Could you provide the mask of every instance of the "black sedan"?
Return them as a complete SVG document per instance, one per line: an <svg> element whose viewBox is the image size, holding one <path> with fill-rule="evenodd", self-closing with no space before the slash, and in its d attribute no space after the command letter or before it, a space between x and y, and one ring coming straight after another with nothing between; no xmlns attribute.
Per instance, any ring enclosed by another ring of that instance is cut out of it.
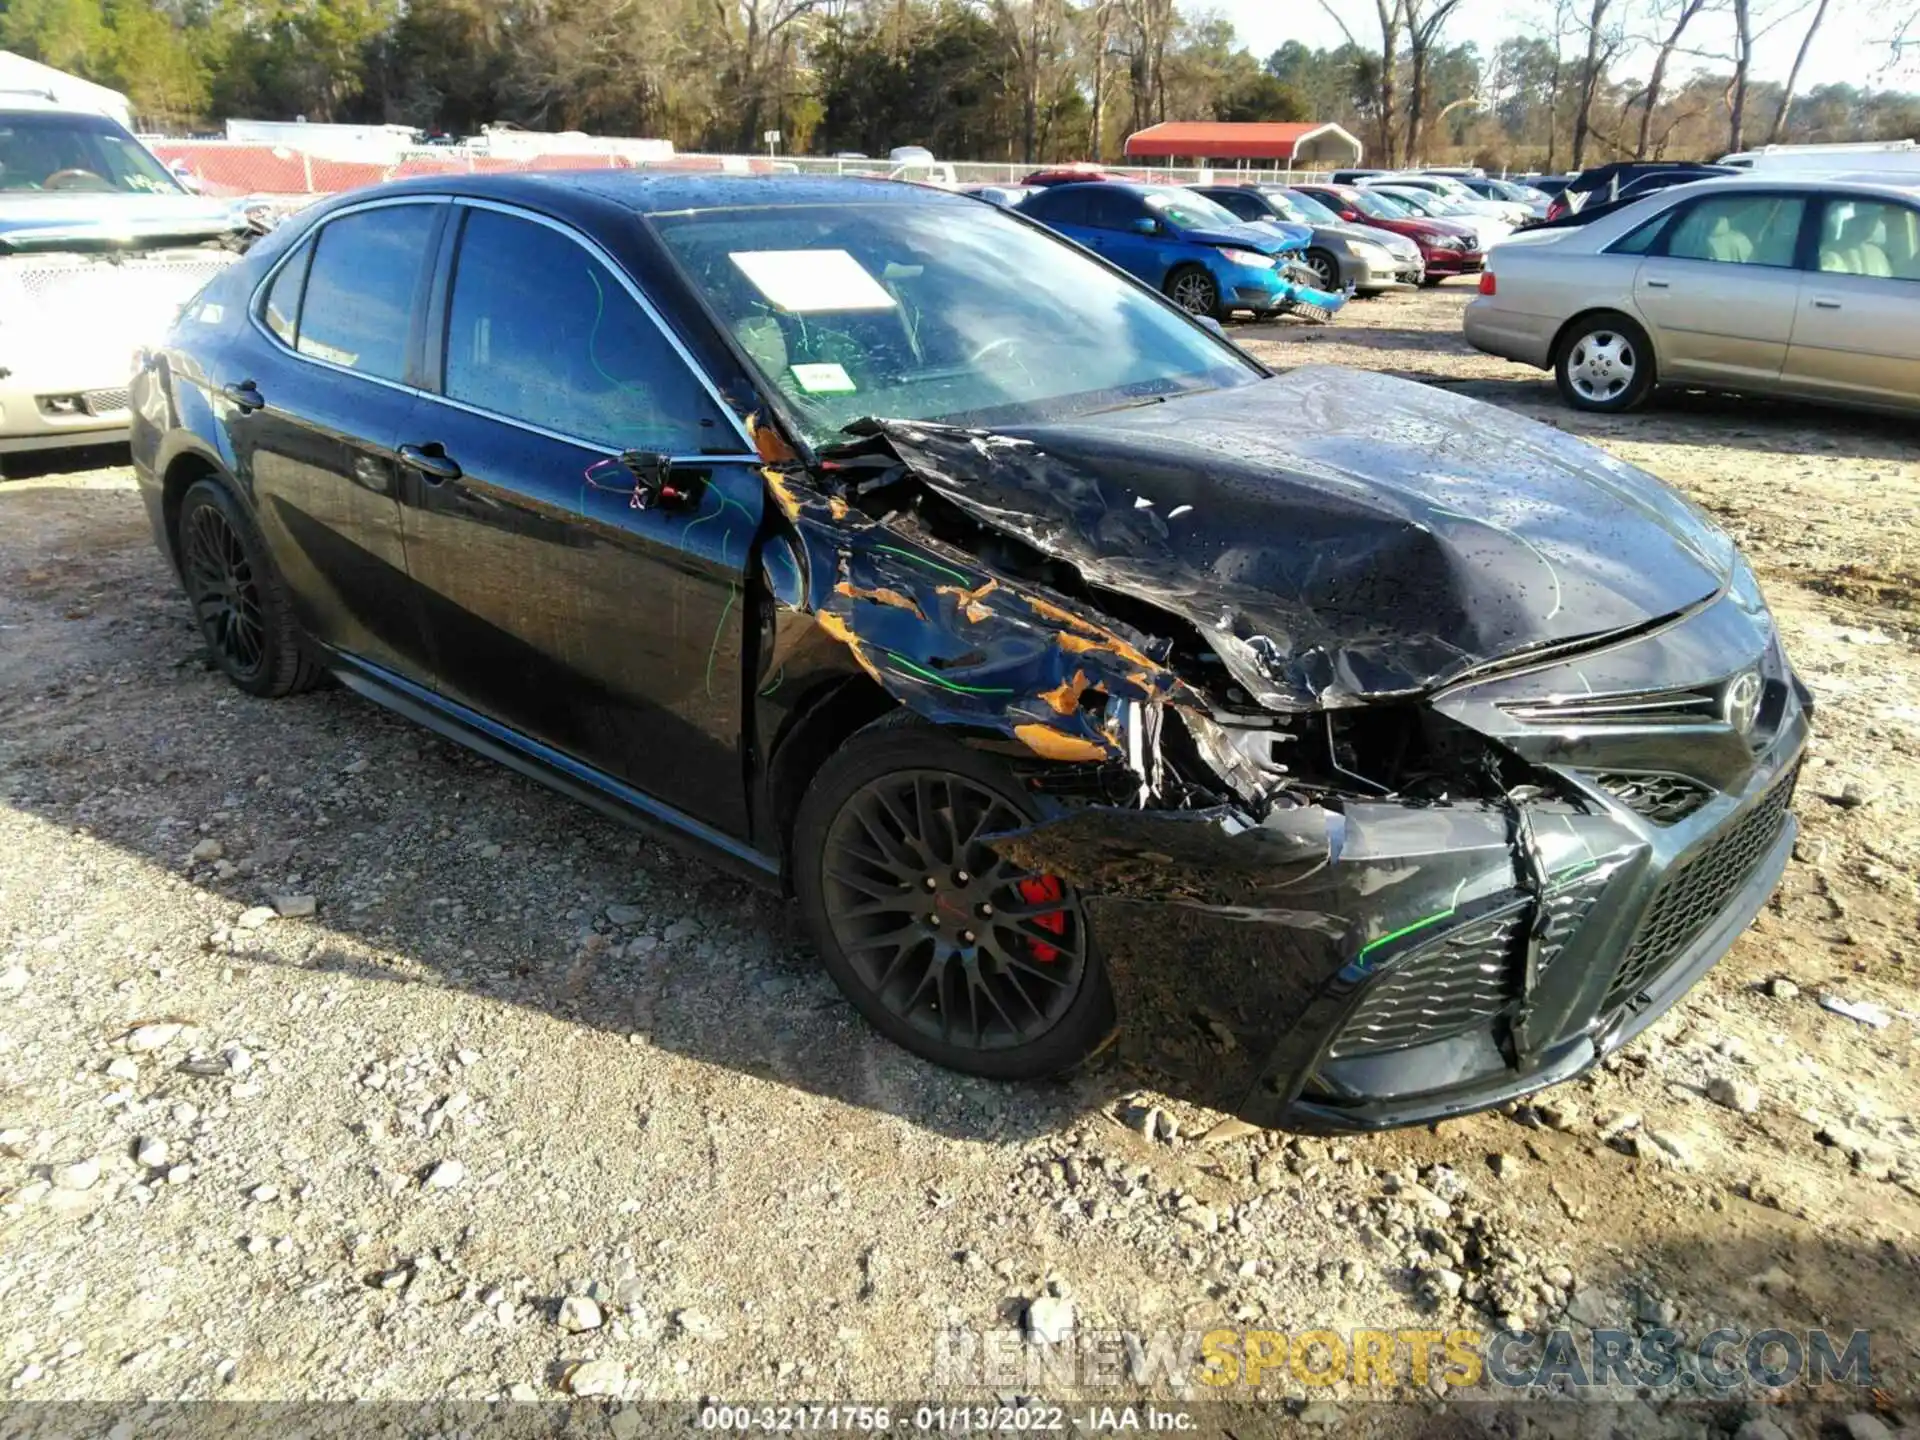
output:
<svg viewBox="0 0 1920 1440"><path fill-rule="evenodd" d="M1772 889L1795 835L1789 805L1809 714L1750 571L1723 533L1651 477L1536 423L1410 382L1319 366L1276 376L1157 294L1016 214L954 193L861 180L660 177L601 172L416 181L338 196L283 225L206 288L135 375L133 449L145 501L218 666L249 695L286 697L324 674L612 815L668 833L798 898L831 975L878 1030L942 1065L1012 1079L1070 1067L1114 1035L1139 1065L1259 1124L1364 1129L1467 1112L1572 1076L1645 1026L1725 951Z"/></svg>

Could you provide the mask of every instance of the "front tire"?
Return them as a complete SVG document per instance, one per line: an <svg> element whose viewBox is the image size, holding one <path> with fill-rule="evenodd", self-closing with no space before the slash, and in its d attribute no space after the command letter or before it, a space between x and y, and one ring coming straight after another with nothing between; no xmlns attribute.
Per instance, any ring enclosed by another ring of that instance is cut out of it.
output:
<svg viewBox="0 0 1920 1440"><path fill-rule="evenodd" d="M1555 372L1561 395L1572 408L1597 413L1622 413L1642 403L1653 387L1656 372L1652 347L1643 329L1624 315L1603 313L1578 320L1564 335L1556 357Z"/></svg>
<svg viewBox="0 0 1920 1440"><path fill-rule="evenodd" d="M1316 247L1306 251L1302 261L1316 276L1316 287L1324 291L1338 293L1342 288L1337 258L1329 251Z"/></svg>
<svg viewBox="0 0 1920 1440"><path fill-rule="evenodd" d="M1223 306L1218 284L1211 272L1201 265L1183 265L1170 272L1165 283L1165 293L1186 312L1197 317L1209 316L1223 323L1229 318L1230 311Z"/></svg>
<svg viewBox="0 0 1920 1440"><path fill-rule="evenodd" d="M225 485L210 478L196 482L182 499L175 535L183 583L212 660L241 691L264 698L277 698L310 688L321 678L321 670L305 655L286 589L251 518Z"/></svg>
<svg viewBox="0 0 1920 1440"><path fill-rule="evenodd" d="M1039 818L1039 810L1002 761L967 747L902 710L862 730L823 767L804 798L796 820L791 853L795 888L825 968L851 1003L881 1033L920 1057L961 1072L1004 1080L1034 1079L1070 1068L1097 1049L1114 1025L1110 991L1077 894L1056 877L1028 872L995 855L977 836L1021 827Z"/></svg>

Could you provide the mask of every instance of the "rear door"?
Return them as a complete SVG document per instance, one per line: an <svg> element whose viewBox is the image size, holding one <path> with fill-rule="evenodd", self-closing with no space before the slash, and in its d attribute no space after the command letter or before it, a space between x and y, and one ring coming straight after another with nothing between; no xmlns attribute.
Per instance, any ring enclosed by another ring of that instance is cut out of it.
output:
<svg viewBox="0 0 1920 1440"><path fill-rule="evenodd" d="M1782 378L1795 389L1824 398L1920 408L1920 207L1887 199L1831 195L1820 202L1812 271L1806 275Z"/></svg>
<svg viewBox="0 0 1920 1440"><path fill-rule="evenodd" d="M1777 382L1784 364L1803 279L1796 260L1808 200L1801 194L1740 190L1721 195L1705 195L1683 203L1641 261L1633 286L1634 302L1654 341L1661 379L1738 385Z"/></svg>
<svg viewBox="0 0 1920 1440"><path fill-rule="evenodd" d="M411 366L435 235L450 206L426 198L367 204L330 216L273 270L256 300L254 341L232 353L247 372L211 376L233 445L238 473L250 483L259 525L287 584L300 625L315 640L417 680L425 678L427 659L418 609L412 602L400 517L393 449L417 393Z"/></svg>
<svg viewBox="0 0 1920 1440"><path fill-rule="evenodd" d="M444 697L569 761L592 767L728 833L745 833L742 740L748 637L747 567L762 516L764 485L745 435L650 307L638 285L594 242L554 220L486 202L458 202L447 277L434 300L432 389L401 434L407 552L435 649L437 682ZM635 496L636 474L622 458L667 457L676 498Z"/></svg>

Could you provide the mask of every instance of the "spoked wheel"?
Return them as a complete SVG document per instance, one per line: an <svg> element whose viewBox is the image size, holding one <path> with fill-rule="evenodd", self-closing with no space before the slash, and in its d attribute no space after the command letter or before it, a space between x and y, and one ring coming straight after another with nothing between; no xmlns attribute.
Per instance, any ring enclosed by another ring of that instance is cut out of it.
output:
<svg viewBox="0 0 1920 1440"><path fill-rule="evenodd" d="M175 535L182 579L198 625L215 663L240 690L261 697L278 697L311 687L322 678L322 671L308 655L299 635L285 588L249 515L220 480L202 479L182 496Z"/></svg>
<svg viewBox="0 0 1920 1440"><path fill-rule="evenodd" d="M265 659L266 641L259 584L245 546L232 521L218 506L201 505L187 518L184 563L185 581L200 627L219 665L237 680L257 675Z"/></svg>
<svg viewBox="0 0 1920 1440"><path fill-rule="evenodd" d="M996 854L980 837L1021 829L1036 818L1019 787L996 760L956 744L931 725L895 725L863 731L822 770L802 807L794 838L797 885L828 970L853 1002L880 1031L924 1057L959 1070L1005 1078L1026 1078L1056 1072L1085 1057L1111 1029L1111 1003L1080 899L1059 876L1025 870Z"/></svg>
<svg viewBox="0 0 1920 1440"><path fill-rule="evenodd" d="M1167 295L1190 315L1225 318L1221 308L1219 288L1213 276L1203 266L1191 265L1175 271L1167 282Z"/></svg>
<svg viewBox="0 0 1920 1440"><path fill-rule="evenodd" d="M1308 250L1303 258L1304 263L1315 275L1317 288L1331 292L1339 290L1339 275L1337 262L1330 252L1316 248Z"/></svg>
<svg viewBox="0 0 1920 1440"><path fill-rule="evenodd" d="M979 835L1020 828L1024 818L985 788L947 771L900 771L870 782L848 798L830 828L825 860L827 911L836 939L864 983L888 1010L931 1038L977 1050L1015 1047L1050 1030L1075 994L1086 963L1084 925L1059 878L1022 872L978 843Z"/></svg>

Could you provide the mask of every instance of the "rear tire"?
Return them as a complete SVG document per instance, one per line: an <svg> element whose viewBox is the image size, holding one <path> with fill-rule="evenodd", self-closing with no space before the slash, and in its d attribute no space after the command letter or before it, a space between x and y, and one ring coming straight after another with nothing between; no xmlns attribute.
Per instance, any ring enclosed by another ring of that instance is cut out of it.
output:
<svg viewBox="0 0 1920 1440"><path fill-rule="evenodd" d="M1426 274L1422 277L1421 284L1423 288L1436 288L1449 277L1445 275Z"/></svg>
<svg viewBox="0 0 1920 1440"><path fill-rule="evenodd" d="M1033 1079L1069 1069L1097 1049L1114 1027L1112 996L1077 893L1054 877L1033 875L999 858L973 837L1037 820L1040 812L1005 764L900 710L861 730L821 769L803 800L795 823L791 855L795 890L826 969L852 1005L882 1034L922 1058L964 1073L1005 1080Z"/></svg>
<svg viewBox="0 0 1920 1440"><path fill-rule="evenodd" d="M1555 373L1562 397L1575 409L1597 413L1622 413L1641 405L1655 384L1655 362L1651 344L1641 326L1625 316L1608 311L1577 319L1563 335L1555 359Z"/></svg>
<svg viewBox="0 0 1920 1440"><path fill-rule="evenodd" d="M212 478L195 482L182 499L177 524L176 543L183 583L212 660L240 690L259 697L278 698L313 687L324 673L306 654L285 587L250 516L225 485Z"/></svg>
<svg viewBox="0 0 1920 1440"><path fill-rule="evenodd" d="M1223 323L1230 317L1230 309L1223 305L1217 281L1204 266L1190 264L1177 267L1167 276L1164 293L1185 311L1194 316L1209 316Z"/></svg>

